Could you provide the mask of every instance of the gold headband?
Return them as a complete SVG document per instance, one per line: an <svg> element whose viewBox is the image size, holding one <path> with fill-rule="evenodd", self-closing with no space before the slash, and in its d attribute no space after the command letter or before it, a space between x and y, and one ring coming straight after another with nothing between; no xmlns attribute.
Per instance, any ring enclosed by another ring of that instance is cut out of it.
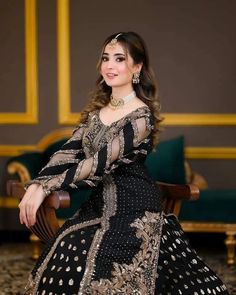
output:
<svg viewBox="0 0 236 295"><path fill-rule="evenodd" d="M118 41L119 40L117 40L120 35L122 35L122 33L117 34L109 43L109 46L114 47Z"/></svg>

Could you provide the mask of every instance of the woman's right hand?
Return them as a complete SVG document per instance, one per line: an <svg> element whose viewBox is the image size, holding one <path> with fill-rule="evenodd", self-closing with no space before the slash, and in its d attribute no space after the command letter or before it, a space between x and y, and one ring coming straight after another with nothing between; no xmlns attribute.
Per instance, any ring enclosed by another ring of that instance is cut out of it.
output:
<svg viewBox="0 0 236 295"><path fill-rule="evenodd" d="M19 212L20 223L25 225L29 228L35 224L36 220L36 214L38 209L44 200L46 196L43 190L41 185L37 184L33 184L28 187L28 188L19 205L20 213Z"/></svg>

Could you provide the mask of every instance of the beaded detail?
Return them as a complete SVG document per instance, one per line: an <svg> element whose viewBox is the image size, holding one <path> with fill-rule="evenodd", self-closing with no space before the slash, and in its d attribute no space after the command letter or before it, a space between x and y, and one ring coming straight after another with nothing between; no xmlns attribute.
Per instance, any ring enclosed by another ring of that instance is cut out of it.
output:
<svg viewBox="0 0 236 295"><path fill-rule="evenodd" d="M172 216L165 216L162 212L162 199L160 190L154 181L150 177L144 164L147 154L152 150L151 133L153 126L153 119L148 107L141 107L119 120L114 122L109 126L104 125L100 120L98 111L91 112L87 122L76 129L72 137L51 159L34 181L41 184L48 195L52 190L72 188L79 190L84 187L92 188L93 192L91 196L70 219L68 219L42 254L29 279L25 294L30 295L41 294L50 295L54 294L79 295L101 294L109 295L122 294L152 295L156 293L160 295L215 294L228 295L226 288L210 269L206 267L189 245L184 237L177 220ZM142 136L139 123L149 132Z"/></svg>
<svg viewBox="0 0 236 295"><path fill-rule="evenodd" d="M153 295L155 291L155 285L157 266L159 252L161 231L162 227L163 218L160 213L145 212L145 214L141 219L137 219L129 226L137 228L136 235L138 238L142 239L142 243L140 247L140 251L133 257L131 264L123 264L113 263L114 268L111 279L102 279L98 281L92 281L90 286L84 294L102 294L106 295L113 294L140 294Z"/></svg>

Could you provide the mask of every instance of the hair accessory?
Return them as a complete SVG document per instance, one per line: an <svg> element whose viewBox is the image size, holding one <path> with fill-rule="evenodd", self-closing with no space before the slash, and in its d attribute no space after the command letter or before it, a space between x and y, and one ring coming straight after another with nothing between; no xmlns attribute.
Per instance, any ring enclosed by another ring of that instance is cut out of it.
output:
<svg viewBox="0 0 236 295"><path fill-rule="evenodd" d="M118 108L123 106L123 105L127 103L131 100L136 97L136 92L134 91L133 90L130 94L122 98L114 98L111 94L110 98L110 102L109 104L110 108L114 110Z"/></svg>
<svg viewBox="0 0 236 295"><path fill-rule="evenodd" d="M112 47L114 47L118 41L119 40L117 40L120 35L122 35L122 33L117 34L110 42L109 45Z"/></svg>
<svg viewBox="0 0 236 295"><path fill-rule="evenodd" d="M140 80L139 78L140 74L141 73L136 72L138 73L134 73L133 76L132 80L133 84L139 84Z"/></svg>

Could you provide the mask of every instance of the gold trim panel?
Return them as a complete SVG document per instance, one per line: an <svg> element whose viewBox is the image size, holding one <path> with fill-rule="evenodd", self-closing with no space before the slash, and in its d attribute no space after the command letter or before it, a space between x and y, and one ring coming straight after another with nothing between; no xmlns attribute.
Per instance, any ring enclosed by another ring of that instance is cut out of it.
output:
<svg viewBox="0 0 236 295"><path fill-rule="evenodd" d="M69 0L57 0L57 21L58 41L58 45L57 43L58 49L58 85L59 115L59 124L68 125L75 125L79 121L80 117L80 113L75 113L71 112L71 108L70 103L71 99L70 82L70 36L69 31L70 33L69 22L70 17L69 14Z"/></svg>
<svg viewBox="0 0 236 295"><path fill-rule="evenodd" d="M236 147L186 147L185 150L185 155L187 159L236 159Z"/></svg>
<svg viewBox="0 0 236 295"><path fill-rule="evenodd" d="M203 114L199 114L187 113L189 114L181 113L177 114L173 113L165 113L167 114L163 114L164 119L163 125L174 126L180 125L187 126L221 126L236 125L236 114L213 114L209 113Z"/></svg>
<svg viewBox="0 0 236 295"><path fill-rule="evenodd" d="M71 108L70 104L71 100L70 79L70 31L69 22L70 18L69 9L69 0L58 0L57 5L57 17L58 51L58 88L59 110L59 124L74 125L76 124L80 117L80 112L71 112ZM215 126L236 125L236 114L207 114L184 113L167 113L163 115L164 119L163 125L174 126L178 125L187 126Z"/></svg>
<svg viewBox="0 0 236 295"><path fill-rule="evenodd" d="M0 156L2 157L6 157L17 156L25 152L35 151L36 147L35 145L0 145Z"/></svg>
<svg viewBox="0 0 236 295"><path fill-rule="evenodd" d="M71 128L63 128L61 129L55 130L46 135L35 145L0 145L0 156L5 157L17 156L25 152L40 151L42 151L52 143L58 140L60 140L64 138L69 138L72 134L73 129Z"/></svg>
<svg viewBox="0 0 236 295"><path fill-rule="evenodd" d="M37 55L37 33L36 26L37 28L36 9L36 0L25 0L25 47L26 65L25 63L26 71L25 75L26 87L26 113L13 112L5 113L0 113L0 124L38 124L38 79L37 72L38 74Z"/></svg>
<svg viewBox="0 0 236 295"><path fill-rule="evenodd" d="M56 141L61 139L70 137L73 129L68 127L68 128L59 129L52 132L46 135L35 145L0 145L0 156L5 157L11 156L15 156L19 155L24 152L37 151L42 151L48 146L52 143ZM188 159L236 159L236 147L185 147L185 157Z"/></svg>
<svg viewBox="0 0 236 295"><path fill-rule="evenodd" d="M235 231L235 235L236 233L236 224L234 223L228 223L210 222L202 222L184 221L180 221L182 227L184 231L189 232L228 232Z"/></svg>
<svg viewBox="0 0 236 295"><path fill-rule="evenodd" d="M18 208L19 201L20 200L14 197L7 197L1 196L0 199L0 208Z"/></svg>

